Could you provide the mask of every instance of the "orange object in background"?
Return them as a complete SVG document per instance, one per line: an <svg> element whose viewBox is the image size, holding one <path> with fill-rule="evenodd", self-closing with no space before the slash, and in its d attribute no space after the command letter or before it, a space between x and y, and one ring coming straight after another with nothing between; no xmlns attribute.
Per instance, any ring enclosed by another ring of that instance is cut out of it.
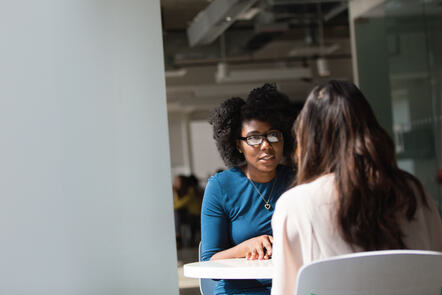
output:
<svg viewBox="0 0 442 295"><path fill-rule="evenodd" d="M437 180L439 184L442 184L442 169L438 169L437 176Z"/></svg>

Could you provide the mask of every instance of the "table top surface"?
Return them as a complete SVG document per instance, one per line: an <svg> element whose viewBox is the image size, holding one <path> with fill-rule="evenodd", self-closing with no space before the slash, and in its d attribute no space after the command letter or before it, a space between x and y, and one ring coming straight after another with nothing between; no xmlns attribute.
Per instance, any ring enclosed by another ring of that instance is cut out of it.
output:
<svg viewBox="0 0 442 295"><path fill-rule="evenodd" d="M184 272L184 276L188 277L197 278L226 279L271 279L273 274L273 267L272 260L248 260L244 258L236 258L234 259L224 259L211 261L197 262L185 264L183 268Z"/></svg>

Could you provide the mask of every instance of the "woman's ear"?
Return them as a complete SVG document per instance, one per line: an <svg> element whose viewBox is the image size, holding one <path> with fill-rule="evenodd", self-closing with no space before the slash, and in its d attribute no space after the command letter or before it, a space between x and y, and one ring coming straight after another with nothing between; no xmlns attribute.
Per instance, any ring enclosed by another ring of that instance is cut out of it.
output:
<svg viewBox="0 0 442 295"><path fill-rule="evenodd" d="M236 147L238 151L238 152L242 154L243 152L241 147L240 142L238 139L236 142Z"/></svg>
<svg viewBox="0 0 442 295"><path fill-rule="evenodd" d="M299 166L301 162L301 152L299 143L297 143L296 146L295 152L294 152L292 161L296 164L295 165L299 167Z"/></svg>

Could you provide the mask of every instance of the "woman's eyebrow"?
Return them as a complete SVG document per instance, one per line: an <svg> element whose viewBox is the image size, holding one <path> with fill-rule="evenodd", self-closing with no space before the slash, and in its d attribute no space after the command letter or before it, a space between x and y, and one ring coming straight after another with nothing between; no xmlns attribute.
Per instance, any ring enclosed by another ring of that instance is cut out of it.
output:
<svg viewBox="0 0 442 295"><path fill-rule="evenodd" d="M261 133L256 130L249 131L246 135L246 136L255 135L262 135L267 134L274 131L278 131L278 129L272 128L269 129L263 133Z"/></svg>
<svg viewBox="0 0 442 295"><path fill-rule="evenodd" d="M253 131L249 131L246 135L246 136L253 135L261 134L261 133L255 130L251 130Z"/></svg>

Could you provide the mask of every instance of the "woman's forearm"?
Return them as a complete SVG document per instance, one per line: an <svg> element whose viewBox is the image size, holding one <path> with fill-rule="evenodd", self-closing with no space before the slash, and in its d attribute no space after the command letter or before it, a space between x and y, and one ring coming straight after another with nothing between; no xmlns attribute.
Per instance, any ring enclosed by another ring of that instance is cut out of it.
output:
<svg viewBox="0 0 442 295"><path fill-rule="evenodd" d="M268 235L260 235L262 236L255 237L245 241L233 247L219 252L215 254L211 257L211 260L223 259L236 258L245 258L254 260L255 259L268 259L272 256L272 251L273 237Z"/></svg>
<svg viewBox="0 0 442 295"><path fill-rule="evenodd" d="M242 243L239 244L231 248L218 252L211 257L210 260L226 259L233 258L241 258L245 257L246 252L243 246L242 247Z"/></svg>

